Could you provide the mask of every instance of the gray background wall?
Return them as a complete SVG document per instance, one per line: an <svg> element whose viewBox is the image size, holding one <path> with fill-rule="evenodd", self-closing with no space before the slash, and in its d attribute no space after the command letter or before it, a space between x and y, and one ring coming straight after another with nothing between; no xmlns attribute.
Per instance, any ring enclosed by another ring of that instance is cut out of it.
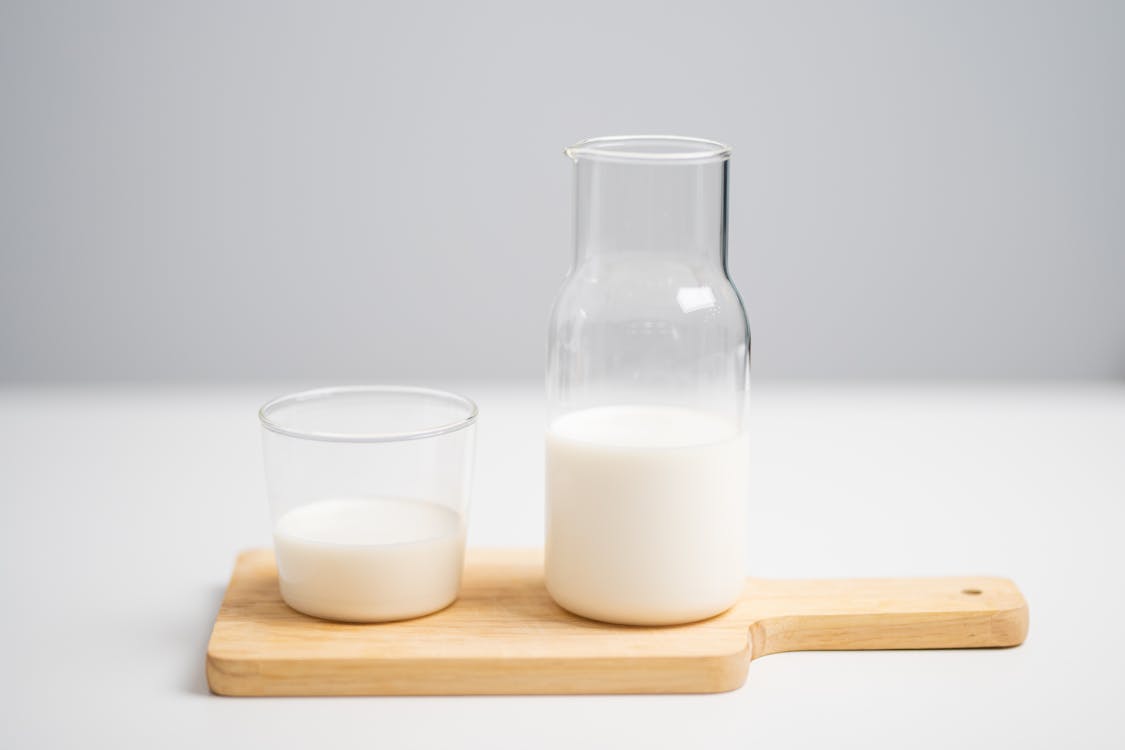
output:
<svg viewBox="0 0 1125 750"><path fill-rule="evenodd" d="M0 378L7 380L297 378L390 379L417 377L540 376L546 313L570 256L570 173L560 149L584 135L667 131L713 137L733 143L731 271L751 310L757 375L808 377L1123 377L1125 366L1125 3L957 2L567 3L0 2Z"/></svg>

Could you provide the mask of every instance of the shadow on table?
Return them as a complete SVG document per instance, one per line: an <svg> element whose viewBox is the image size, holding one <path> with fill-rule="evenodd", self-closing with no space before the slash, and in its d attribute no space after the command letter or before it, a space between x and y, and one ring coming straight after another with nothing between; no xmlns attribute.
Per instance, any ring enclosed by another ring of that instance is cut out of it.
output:
<svg viewBox="0 0 1125 750"><path fill-rule="evenodd" d="M188 667L182 685L186 692L201 695L212 695L207 683L206 674L206 657L207 647L213 625L225 592L225 586L216 586L200 594L197 599L200 603L194 609L196 617L189 622L181 623L177 639L185 657L185 662Z"/></svg>

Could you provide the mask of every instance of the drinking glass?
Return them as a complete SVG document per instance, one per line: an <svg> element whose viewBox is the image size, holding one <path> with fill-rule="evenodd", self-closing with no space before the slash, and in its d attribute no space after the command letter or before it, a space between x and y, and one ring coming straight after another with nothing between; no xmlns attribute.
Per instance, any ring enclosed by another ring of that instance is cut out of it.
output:
<svg viewBox="0 0 1125 750"><path fill-rule="evenodd" d="M412 618L436 611L453 603L459 591L468 513L477 408L470 399L451 393L423 388L392 386L353 386L310 390L270 400L260 411L265 469L281 595L289 607L309 615L339 621L372 622Z"/></svg>

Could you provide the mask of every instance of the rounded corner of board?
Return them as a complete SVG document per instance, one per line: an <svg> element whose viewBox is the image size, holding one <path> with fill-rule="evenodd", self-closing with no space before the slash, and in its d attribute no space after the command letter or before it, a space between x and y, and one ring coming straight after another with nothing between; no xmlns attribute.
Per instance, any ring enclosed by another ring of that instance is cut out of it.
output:
<svg viewBox="0 0 1125 750"><path fill-rule="evenodd" d="M749 643L745 647L728 653L718 654L707 659L705 665L707 677L704 688L698 692L713 693L725 693L739 689L745 684L752 658L752 651Z"/></svg>
<svg viewBox="0 0 1125 750"><path fill-rule="evenodd" d="M217 654L214 649L209 648L205 658L205 674L209 690L213 695L232 697L253 695L253 692L247 692L245 685L245 662Z"/></svg>
<svg viewBox="0 0 1125 750"><path fill-rule="evenodd" d="M215 659L209 653L206 658L205 672L208 688L213 695L222 696L234 696L238 694L231 686L229 682L229 675L217 664Z"/></svg>
<svg viewBox="0 0 1125 750"><path fill-rule="evenodd" d="M1021 645L1025 642L1029 631L1030 619L1029 607L1026 602L1019 606L999 614L993 618L993 633L999 647L1013 647Z"/></svg>
<svg viewBox="0 0 1125 750"><path fill-rule="evenodd" d="M994 578L995 583L1004 589L1007 606L996 613L992 619L992 634L997 647L1011 647L1018 646L1025 642L1028 634L1030 617L1029 606L1026 599L1019 588L1013 580L1006 578Z"/></svg>

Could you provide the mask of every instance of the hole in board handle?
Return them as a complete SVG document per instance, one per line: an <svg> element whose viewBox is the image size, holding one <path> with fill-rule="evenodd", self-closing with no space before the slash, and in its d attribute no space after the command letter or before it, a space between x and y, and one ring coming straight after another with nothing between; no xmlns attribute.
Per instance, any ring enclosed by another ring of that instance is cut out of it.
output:
<svg viewBox="0 0 1125 750"><path fill-rule="evenodd" d="M983 592L979 589L973 588L966 588L968 589L963 589L961 593L967 595L979 595Z"/></svg>

